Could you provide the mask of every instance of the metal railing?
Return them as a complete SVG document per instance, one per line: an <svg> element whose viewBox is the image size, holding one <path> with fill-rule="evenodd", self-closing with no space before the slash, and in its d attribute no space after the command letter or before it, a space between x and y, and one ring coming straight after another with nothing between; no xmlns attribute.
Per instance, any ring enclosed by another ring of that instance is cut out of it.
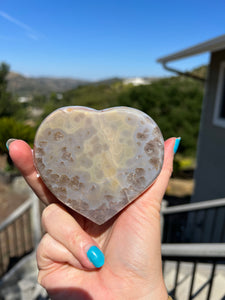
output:
<svg viewBox="0 0 225 300"><path fill-rule="evenodd" d="M163 206L161 211L162 217L162 243L171 243L175 242L184 243L200 242L209 243L221 243L225 242L225 198L220 198L222 199L218 199L187 204L174 206L169 207Z"/></svg>
<svg viewBox="0 0 225 300"><path fill-rule="evenodd" d="M170 271L171 269L171 262L175 262L172 266L175 272L173 277L174 281L172 285L168 291L171 296L175 299L199 299L199 294L205 290L205 297L200 299L211 300L219 300L223 298L216 299L214 295L212 299L212 291L213 285L215 281L216 268L222 266L220 265L225 264L225 244L204 244L163 244L162 247L163 267L163 271L166 282L166 265L170 263ZM203 270L202 272L207 273L207 275L203 283L200 284L194 292L194 288L198 266L200 266ZM181 284L186 285L182 292L182 298L177 296L177 290ZM186 264L185 270L185 274L183 273L182 279L180 279L182 271L181 270L181 265L188 262L188 269ZM225 289L224 291L224 297L225 295Z"/></svg>
<svg viewBox="0 0 225 300"><path fill-rule="evenodd" d="M18 262L22 257L30 252L37 247L41 237L40 213L39 204L39 200L36 195L32 193L29 198L10 215L0 224L0 277L2 276Z"/></svg>
<svg viewBox="0 0 225 300"><path fill-rule="evenodd" d="M168 269L170 272L173 268L173 280L168 290L171 296L175 299L198 299L200 294L204 292L204 296L199 299L207 299L218 300L223 298L216 299L212 294L213 285L216 284L215 276L217 268L223 268L225 277L225 245L224 241L225 233L225 199L218 199L208 201L168 207L164 204L161 211L162 217L162 253L164 277L168 277ZM194 289L197 275L200 274L199 266L204 269L204 274L207 268L208 275L200 286ZM185 237L178 236L179 243L175 243L177 231ZM216 233L219 243L212 242ZM182 285L183 291L182 296L178 293ZM204 243L204 239L208 239L209 243ZM185 271L180 269L185 264ZM225 288L223 285L224 291L223 297L225 297ZM195 235L195 231L199 231L199 234ZM188 240L188 244L183 242ZM190 243L193 238L194 242Z"/></svg>
<svg viewBox="0 0 225 300"><path fill-rule="evenodd" d="M180 279L181 270L184 263L188 263L189 265L185 275L189 280L187 295L188 299L198 299L198 294L207 289L207 294L205 299L209 300L211 296L217 267L225 263L225 243L214 244L198 243L179 244L163 243L162 247L163 269L166 277L168 267L173 262L173 267L175 271L174 281L169 291L173 298L177 300L177 291L181 285L184 279ZM5 221L0 224L0 277L10 269L15 261L16 262L29 252L36 248L42 235L40 221L40 214L39 199L32 193L28 200L15 210ZM219 215L218 212L221 208L225 209L225 199L216 199L218 200L207 201L170 207L162 207L162 228L168 224L166 217L171 216L179 216L179 215L206 211L210 212L214 209L214 219ZM202 286L196 291L194 287L198 270L198 266L204 264L210 269L208 278ZM225 226L222 227L224 231Z"/></svg>

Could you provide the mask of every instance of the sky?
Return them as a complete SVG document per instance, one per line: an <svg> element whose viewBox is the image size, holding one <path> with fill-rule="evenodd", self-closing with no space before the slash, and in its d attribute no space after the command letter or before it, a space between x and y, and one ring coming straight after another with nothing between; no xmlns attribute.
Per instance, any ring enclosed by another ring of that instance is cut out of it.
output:
<svg viewBox="0 0 225 300"><path fill-rule="evenodd" d="M167 76L171 74L155 61L161 57L216 37L225 33L225 1L220 0L181 0L177 1L147 0L84 0L80 1L74 0L0 0L0 62L4 61L10 65L10 70L28 76L39 76L70 77L89 80L98 80L115 77ZM209 54L204 54L176 62L170 65L183 70L190 70L208 62Z"/></svg>

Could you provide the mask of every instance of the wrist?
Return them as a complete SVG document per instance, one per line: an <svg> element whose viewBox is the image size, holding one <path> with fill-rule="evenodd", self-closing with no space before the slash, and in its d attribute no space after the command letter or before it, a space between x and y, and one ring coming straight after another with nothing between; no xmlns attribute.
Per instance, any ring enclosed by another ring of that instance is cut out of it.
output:
<svg viewBox="0 0 225 300"><path fill-rule="evenodd" d="M173 299L169 297L166 288L164 286L156 290L150 292L146 297L140 298L140 300L157 300L155 299L160 300L171 300Z"/></svg>

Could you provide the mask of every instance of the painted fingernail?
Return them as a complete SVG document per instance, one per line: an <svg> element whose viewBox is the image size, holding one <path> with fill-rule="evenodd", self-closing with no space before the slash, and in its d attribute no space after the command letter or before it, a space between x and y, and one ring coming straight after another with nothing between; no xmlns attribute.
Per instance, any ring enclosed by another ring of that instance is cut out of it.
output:
<svg viewBox="0 0 225 300"><path fill-rule="evenodd" d="M104 255L101 250L97 247L96 246L92 246L92 248L91 246L87 252L87 256L88 258L96 268L99 268L103 266L104 265L104 261L105 261Z"/></svg>
<svg viewBox="0 0 225 300"><path fill-rule="evenodd" d="M9 151L9 148L10 144L16 140L17 139L12 138L10 139L8 139L6 143L6 147Z"/></svg>
<svg viewBox="0 0 225 300"><path fill-rule="evenodd" d="M174 146L174 155L176 153L180 144L181 138L182 137L177 137L179 138L176 138Z"/></svg>

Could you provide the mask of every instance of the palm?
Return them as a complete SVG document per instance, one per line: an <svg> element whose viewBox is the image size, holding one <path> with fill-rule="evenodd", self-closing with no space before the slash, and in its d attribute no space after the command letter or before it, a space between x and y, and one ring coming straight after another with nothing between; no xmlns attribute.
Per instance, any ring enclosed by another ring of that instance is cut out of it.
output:
<svg viewBox="0 0 225 300"><path fill-rule="evenodd" d="M105 255L105 265L100 269L89 270L82 267L82 260L78 267L72 265L68 262L66 257L72 254L67 251L64 256L58 256L58 259L53 259L54 252L52 256L47 252L52 248L46 248L46 242L44 245L46 255L43 255L43 250L38 254L41 283L48 291L52 298L57 299L63 299L61 298L72 299L145 299L145 296L154 290L160 291L165 290L162 278L160 244L160 203L166 189L172 169L174 140L171 139L165 142L165 155L163 169L154 185L118 215L106 223L100 226L95 224L74 212L70 211L70 217L77 225L80 229L80 233L85 232L86 236L95 241L102 249ZM47 204L54 202L60 203L50 192L43 183L37 176L33 163L32 151L28 145L22 141L16 141L10 147L10 155L15 164L29 184L41 200ZM56 236L59 230L58 224L50 224L50 228L55 227ZM129 290L132 294L128 298ZM64 211L61 207L59 211ZM66 245L60 245L61 248Z"/></svg>
<svg viewBox="0 0 225 300"><path fill-rule="evenodd" d="M146 210L146 201L150 201L152 192L148 190L148 195L146 193L125 209L120 215L100 226L73 212L71 212L84 230L98 243L103 250L106 258L105 266L98 270L92 271L77 269L67 263L66 267L64 262L50 261L41 272L42 282L49 292L55 286L63 290L67 297L71 294L84 295L88 299L90 296L96 299L98 294L99 299L105 299L109 290L112 290L119 295L114 295L113 299L118 299L123 298L121 292L133 286L137 287L138 294L140 297L140 291L138 287L137 277L142 285L144 280L147 291L148 286L148 282L152 282L155 279L142 274L147 274L149 270L155 262L155 249L152 245L160 245L159 234L159 213L160 205L157 201L152 203L148 213L149 218L145 218ZM83 286L83 291L75 287ZM152 242L146 244L146 238ZM89 291L89 295L85 295L85 291ZM58 290L51 293L58 294ZM131 274L129 279L126 274ZM157 279L157 273L153 276ZM154 259L149 260L149 256ZM147 229L147 237L146 236L146 227Z"/></svg>

